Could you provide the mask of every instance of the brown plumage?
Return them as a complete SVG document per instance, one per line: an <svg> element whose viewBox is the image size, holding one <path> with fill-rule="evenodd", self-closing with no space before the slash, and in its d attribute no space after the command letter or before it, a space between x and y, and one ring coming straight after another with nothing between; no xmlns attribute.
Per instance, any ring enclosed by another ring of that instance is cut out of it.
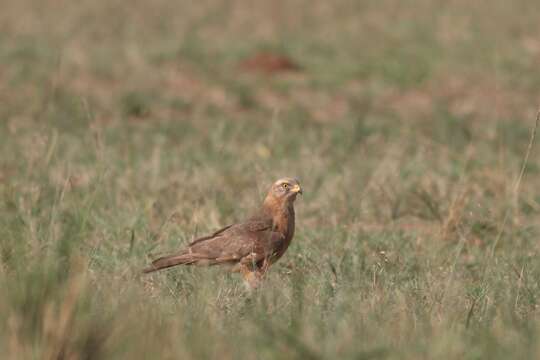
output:
<svg viewBox="0 0 540 360"><path fill-rule="evenodd" d="M227 226L210 235L199 238L190 243L187 248L175 254L159 258L153 261L150 267L146 268L143 272L147 273L179 265L231 265L234 272L241 272L247 284L252 288L257 287L269 266L279 259L286 251L294 235L295 227L295 216L293 204L298 193L303 193L298 180L291 178L283 178L273 184L258 212L246 221Z"/></svg>

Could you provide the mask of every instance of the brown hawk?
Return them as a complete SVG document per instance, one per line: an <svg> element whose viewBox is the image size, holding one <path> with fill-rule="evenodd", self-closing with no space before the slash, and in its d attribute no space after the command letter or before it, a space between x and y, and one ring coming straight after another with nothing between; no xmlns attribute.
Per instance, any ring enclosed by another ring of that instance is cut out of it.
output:
<svg viewBox="0 0 540 360"><path fill-rule="evenodd" d="M298 180L291 178L284 178L275 182L271 187L261 207L257 213L245 221L227 226L210 235L199 238L190 243L187 248L175 254L162 257L154 260L150 266L143 271L147 273L179 265L230 265L233 272L241 272L247 285L251 288L256 288L260 283L269 266L278 260L286 251L293 237L295 229L295 214L293 204L298 194L302 194L302 189Z"/></svg>

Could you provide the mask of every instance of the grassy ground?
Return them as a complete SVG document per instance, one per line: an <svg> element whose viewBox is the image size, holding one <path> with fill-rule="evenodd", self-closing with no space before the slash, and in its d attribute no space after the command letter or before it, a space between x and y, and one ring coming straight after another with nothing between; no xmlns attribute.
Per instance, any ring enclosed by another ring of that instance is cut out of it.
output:
<svg viewBox="0 0 540 360"><path fill-rule="evenodd" d="M540 242L540 146L533 147L520 188L515 187L540 99L540 44L537 0L453 1L216 1L69 1L7 0L0 11L0 351L8 359L205 359L343 358L348 359L527 359L540 357ZM289 251L271 271L263 289L249 297L238 278L214 269L181 268L141 278L138 273L151 257L180 247L191 239L242 217L259 203L270 182L283 175L300 177L306 194L297 203L297 234ZM241 65L254 54L281 53L300 66L300 71L264 73Z"/></svg>

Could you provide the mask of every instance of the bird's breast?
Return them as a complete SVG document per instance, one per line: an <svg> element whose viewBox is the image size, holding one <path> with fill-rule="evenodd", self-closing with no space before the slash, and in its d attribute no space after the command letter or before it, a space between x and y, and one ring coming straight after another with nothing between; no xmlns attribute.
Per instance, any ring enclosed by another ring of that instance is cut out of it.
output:
<svg viewBox="0 0 540 360"><path fill-rule="evenodd" d="M287 209L274 217L274 225L275 231L277 231L283 235L282 240L279 245L275 252L276 256L274 261L280 258L285 252L290 244L295 232L295 217L293 209Z"/></svg>

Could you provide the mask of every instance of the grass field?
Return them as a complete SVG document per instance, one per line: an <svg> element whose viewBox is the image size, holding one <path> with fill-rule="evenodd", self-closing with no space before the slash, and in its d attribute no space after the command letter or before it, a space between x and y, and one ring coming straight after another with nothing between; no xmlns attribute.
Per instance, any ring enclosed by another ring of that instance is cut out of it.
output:
<svg viewBox="0 0 540 360"><path fill-rule="evenodd" d="M540 101L540 4L537 0L451 1L351 1L128 1L6 0L0 12L0 354L9 359L540 359L540 146L533 145L522 181L516 186ZM153 257L181 247L195 237L242 218L259 204L271 181L283 176L297 176L306 193L296 204L297 232L289 251L271 270L262 289L249 295L238 277L215 269L179 268L146 277L138 273ZM257 55L278 54L299 66L295 71L258 69Z"/></svg>

